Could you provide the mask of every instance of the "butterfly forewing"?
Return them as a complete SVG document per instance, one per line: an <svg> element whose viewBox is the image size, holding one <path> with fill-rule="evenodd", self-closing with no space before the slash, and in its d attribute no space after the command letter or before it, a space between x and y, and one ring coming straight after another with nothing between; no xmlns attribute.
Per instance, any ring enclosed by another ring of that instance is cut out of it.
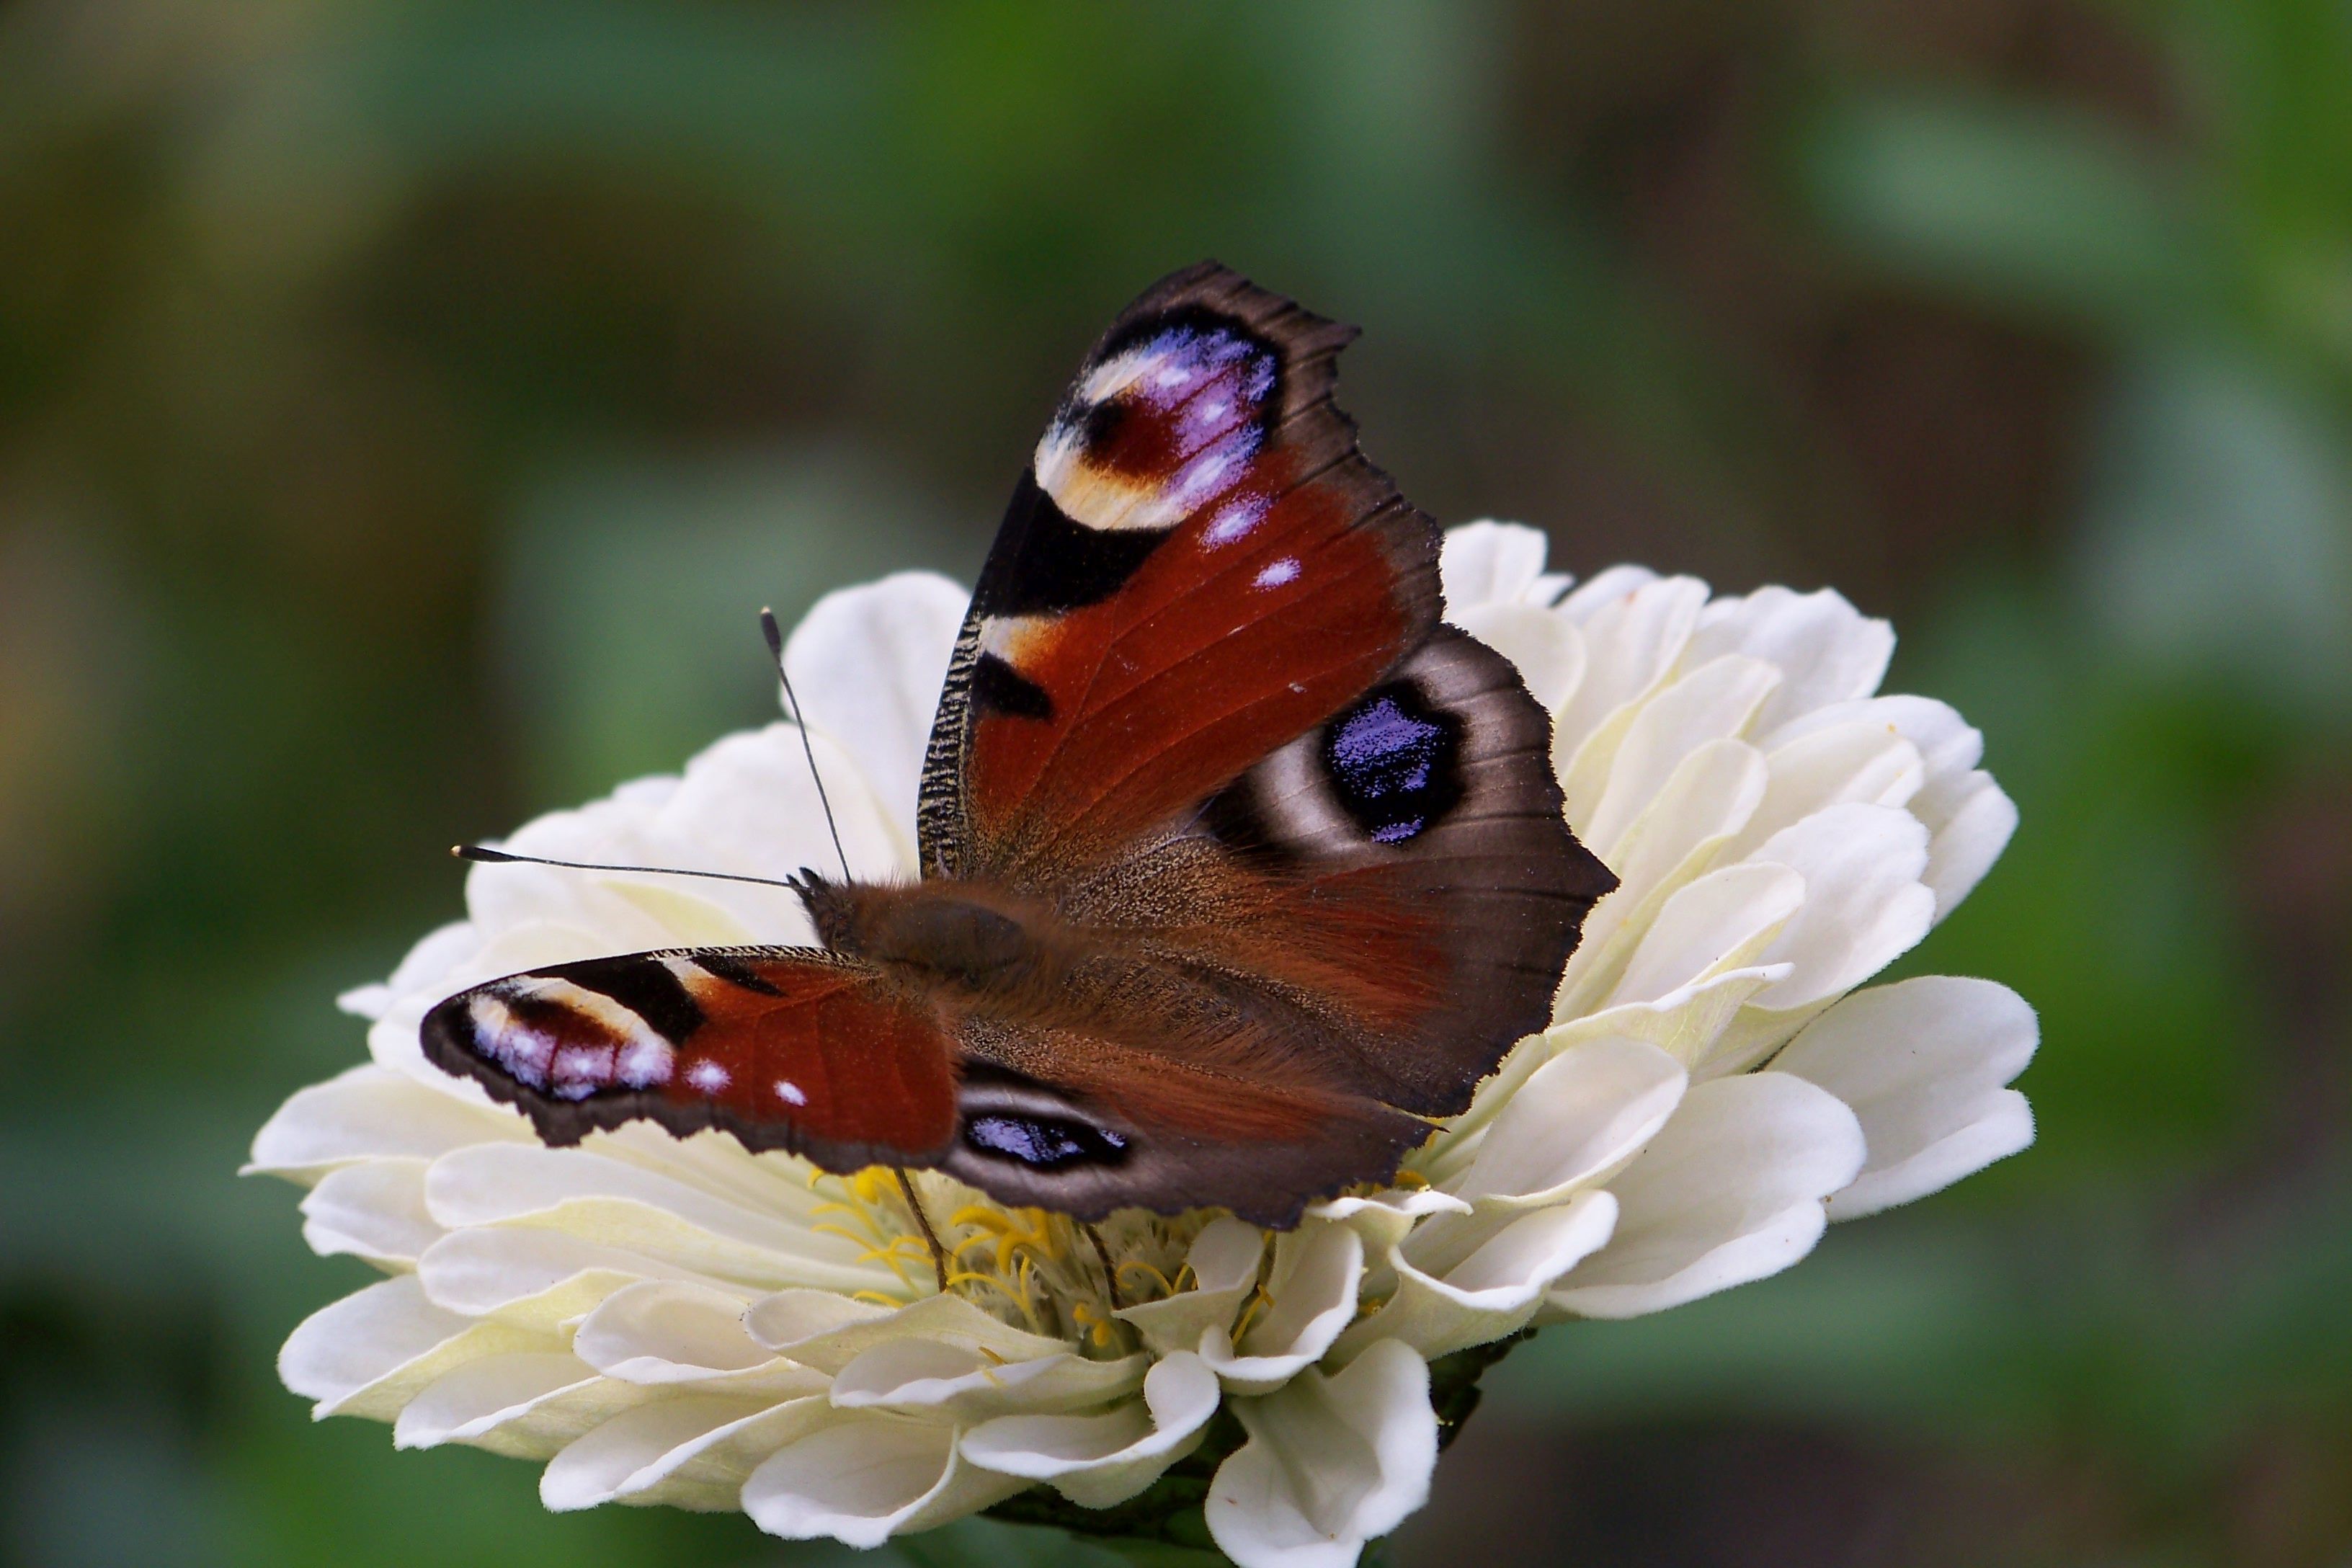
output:
<svg viewBox="0 0 2352 1568"><path fill-rule="evenodd" d="M951 1046L936 1016L883 981L873 969L811 949L738 948L659 952L584 961L506 977L451 996L428 1013L422 1033L427 1057L446 1070L478 1079L494 1097L520 1106L550 1143L575 1143L590 1131L648 1118L682 1135L713 1126L732 1132L748 1146L802 1152L830 1170L851 1171L874 1163L932 1163L951 1142L956 1123Z"/></svg>

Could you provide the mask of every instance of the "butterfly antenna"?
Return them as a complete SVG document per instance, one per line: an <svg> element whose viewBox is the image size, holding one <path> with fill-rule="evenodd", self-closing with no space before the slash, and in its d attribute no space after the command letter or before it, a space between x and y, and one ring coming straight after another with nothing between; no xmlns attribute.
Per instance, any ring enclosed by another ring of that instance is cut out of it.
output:
<svg viewBox="0 0 2352 1568"><path fill-rule="evenodd" d="M845 883L852 879L834 814L814 755L809 731L785 668L783 637L772 608L764 607L759 612L762 631L781 682L789 714L799 731L802 744L842 871Z"/></svg>
<svg viewBox="0 0 2352 1568"><path fill-rule="evenodd" d="M805 885L793 879L776 879L732 873L695 869L585 862L516 854L478 845L462 844L451 847L451 856L463 860L489 864L534 864L574 869L680 876L783 888L804 895Z"/></svg>

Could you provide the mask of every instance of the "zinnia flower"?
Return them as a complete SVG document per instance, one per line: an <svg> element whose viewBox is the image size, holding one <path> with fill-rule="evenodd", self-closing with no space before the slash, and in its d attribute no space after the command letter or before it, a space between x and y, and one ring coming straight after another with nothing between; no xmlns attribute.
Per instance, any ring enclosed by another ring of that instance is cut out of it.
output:
<svg viewBox="0 0 2352 1568"><path fill-rule="evenodd" d="M1440 1441L1430 1363L1556 1320L1646 1314L1776 1272L1807 1253L1825 1226L1928 1194L2031 1142L2031 1113L2008 1083L2035 1048L2034 1016L2011 991L1984 981L1930 977L1856 992L1964 897L2006 845L2016 813L1979 762L1981 737L1939 701L1875 694L1894 637L1832 592L1715 597L1702 582L1619 566L1580 586L1545 570L1540 533L1481 523L1451 533L1443 562L1450 618L1510 656L1550 710L1570 822L1622 881L1593 911L1560 984L1552 1028L1520 1044L1471 1106L1411 1157L1395 1187L1318 1204L1296 1231L1270 1236L1227 1215L1115 1215L1094 1241L1059 1215L1007 1209L934 1172L915 1178L958 1270L942 1295L913 1219L887 1172L844 1177L708 1132L683 1141L645 1123L551 1150L519 1115L424 1061L418 1020L441 997L496 975L569 959L674 945L811 942L799 901L779 889L514 865L471 871L466 920L425 936L388 980L342 998L372 1023L369 1063L295 1095L257 1134L251 1166L306 1184L305 1236L317 1252L356 1254L387 1276L303 1321L283 1348L280 1374L317 1412L392 1421L399 1447L463 1443L544 1460L541 1495L552 1510L616 1501L741 1510L773 1534L872 1545L1046 1487L1081 1510L1126 1503L1182 1463L1218 1548L1247 1568L1344 1565L1425 1500ZM925 737L967 595L941 577L908 574L826 597L793 634L787 654L850 864L859 877L914 876L914 805ZM832 855L798 732L785 723L721 740L684 769L525 826L507 845L521 854L782 877Z"/></svg>

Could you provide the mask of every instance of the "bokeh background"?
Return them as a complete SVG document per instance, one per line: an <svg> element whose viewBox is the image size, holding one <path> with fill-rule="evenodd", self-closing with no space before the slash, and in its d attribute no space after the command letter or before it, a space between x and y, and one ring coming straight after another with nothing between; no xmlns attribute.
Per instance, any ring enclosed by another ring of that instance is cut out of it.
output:
<svg viewBox="0 0 2352 1568"><path fill-rule="evenodd" d="M599 793L774 711L753 611L910 564L970 575L1062 379L1109 314L1158 274L1212 253L1367 331L1341 388L1377 458L1441 519L1524 518L1580 574L1627 558L1745 587L1833 584L1904 635L1892 684L1959 704L2024 816L2007 860L1905 968L1994 975L2042 1009L2034 1150L1916 1209L1836 1232L1792 1274L1649 1321L1558 1329L1512 1357L1392 1559L1403 1564L2338 1564L2352 1561L2352 15L2336 0L1428 0L1422 4L754 5L746 0L0 0L0 1554L23 1564L723 1565L835 1561L722 1517L540 1511L530 1467L464 1451L394 1455L383 1426L311 1422L271 1372L285 1331L364 1272L301 1248L290 1188L232 1177L251 1131L284 1094L359 1058L362 1029L330 1004L459 907L445 845ZM899 1560L1108 1561L983 1523Z"/></svg>

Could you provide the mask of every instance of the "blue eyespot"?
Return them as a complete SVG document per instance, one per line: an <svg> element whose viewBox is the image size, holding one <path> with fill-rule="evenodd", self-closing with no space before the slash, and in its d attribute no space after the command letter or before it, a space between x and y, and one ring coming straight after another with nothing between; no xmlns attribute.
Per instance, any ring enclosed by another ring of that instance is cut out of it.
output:
<svg viewBox="0 0 2352 1568"><path fill-rule="evenodd" d="M1391 845L1406 842L1443 818L1461 796L1457 763L1462 725L1456 717L1433 706L1410 683L1398 683L1371 691L1328 727L1323 751L1328 773L1338 802L1372 841Z"/></svg>

